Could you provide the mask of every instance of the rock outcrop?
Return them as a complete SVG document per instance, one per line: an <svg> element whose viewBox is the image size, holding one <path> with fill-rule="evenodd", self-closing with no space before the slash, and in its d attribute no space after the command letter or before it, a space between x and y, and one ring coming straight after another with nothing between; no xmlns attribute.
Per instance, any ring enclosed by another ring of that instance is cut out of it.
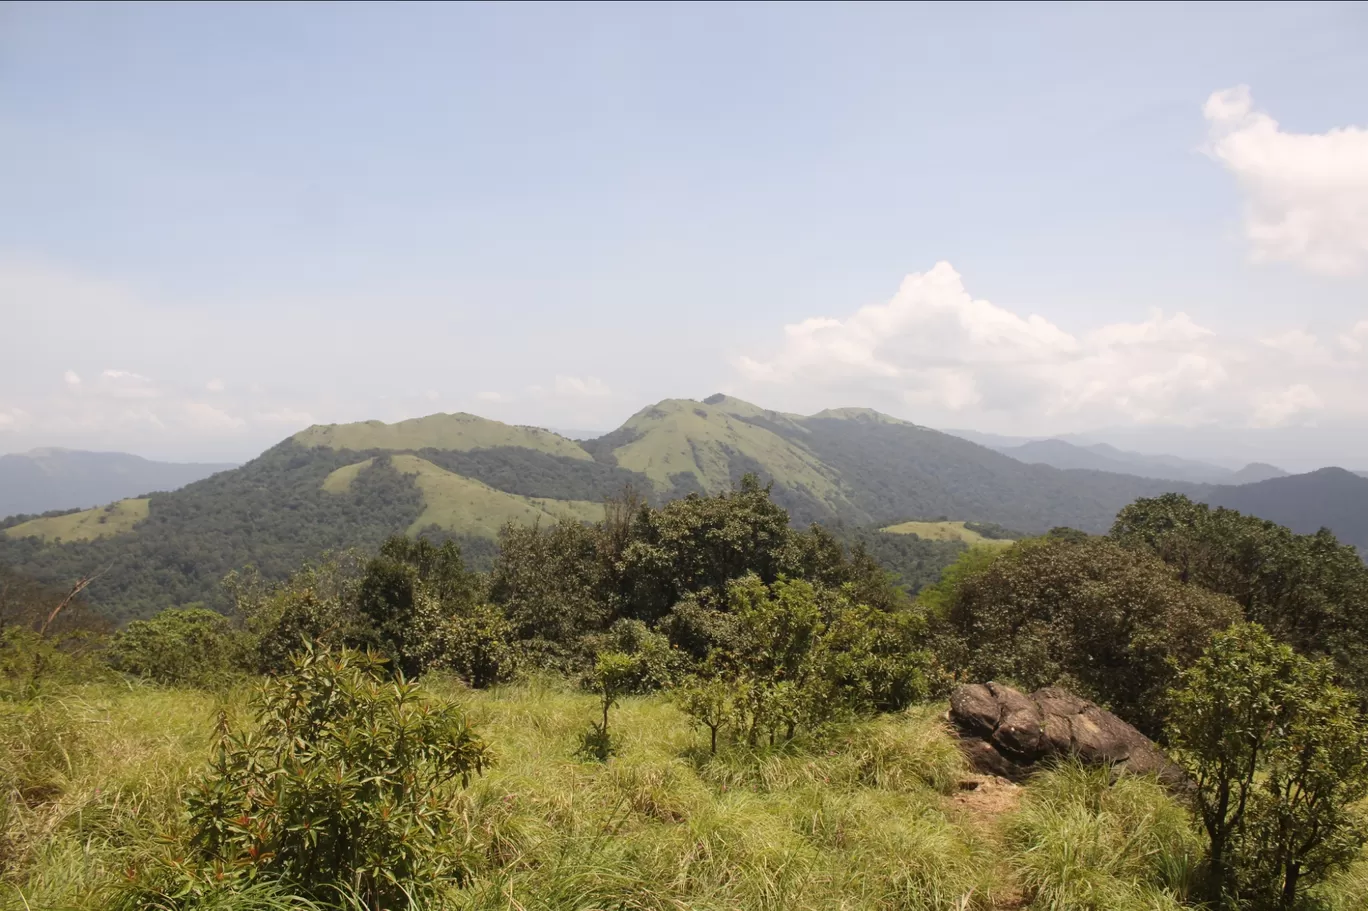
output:
<svg viewBox="0 0 1368 911"><path fill-rule="evenodd" d="M1170 786L1181 786L1184 775L1151 740L1110 712L1059 687L1047 687L1029 695L997 683L958 686L951 694L949 718L959 733L962 747L976 771L1020 782L1044 762L1071 756L1086 764L1101 765L1137 774L1156 774Z"/></svg>

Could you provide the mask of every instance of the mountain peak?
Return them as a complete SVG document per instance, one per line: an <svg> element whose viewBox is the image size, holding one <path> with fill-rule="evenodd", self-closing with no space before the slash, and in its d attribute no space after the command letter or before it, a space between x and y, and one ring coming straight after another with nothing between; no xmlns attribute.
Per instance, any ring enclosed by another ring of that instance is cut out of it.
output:
<svg viewBox="0 0 1368 911"><path fill-rule="evenodd" d="M915 426L908 422L882 413L870 408L860 407L843 407L839 408L827 409L810 416L814 419L841 420L856 421L866 423L872 423L893 424Z"/></svg>
<svg viewBox="0 0 1368 911"><path fill-rule="evenodd" d="M376 420L344 424L313 425L290 438L306 448L348 449L356 451L375 450L419 450L427 448L457 451L466 451L510 446L538 450L553 455L583 460L592 458L575 442L542 428L506 424L464 412L439 413L389 424Z"/></svg>

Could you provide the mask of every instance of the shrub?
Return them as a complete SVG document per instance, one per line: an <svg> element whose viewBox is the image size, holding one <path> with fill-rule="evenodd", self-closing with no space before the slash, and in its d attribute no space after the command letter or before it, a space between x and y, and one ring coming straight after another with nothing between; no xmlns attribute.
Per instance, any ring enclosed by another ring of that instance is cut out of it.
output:
<svg viewBox="0 0 1368 911"><path fill-rule="evenodd" d="M515 679L519 664L517 653L511 644L513 627L498 607L490 604L478 604L453 617L436 617L429 627L424 630L422 646L416 654L424 669L446 669L458 674L470 687L483 688Z"/></svg>
<svg viewBox="0 0 1368 911"><path fill-rule="evenodd" d="M580 753L604 762L614 750L613 739L609 729L609 710L617 704L620 697L630 692L642 673L639 658L625 653L608 651L599 654L587 681L589 688L599 696L601 712L601 722L596 722L582 738Z"/></svg>
<svg viewBox="0 0 1368 911"><path fill-rule="evenodd" d="M653 631L640 620L624 619L616 622L606 634L598 638L600 646L598 652L615 652L631 656L633 660L633 675L624 684L626 693L642 694L669 687L681 674L685 662L678 650L673 648L667 636Z"/></svg>
<svg viewBox="0 0 1368 911"><path fill-rule="evenodd" d="M391 677L376 654L310 648L294 658L289 673L266 681L254 702L258 729L234 732L221 716L220 735L209 773L189 795L191 831L186 859L173 863L184 895L213 891L221 881L275 880L318 901L348 893L368 908L394 907L426 897L436 901L445 885L463 880L463 866L450 791L487 764L487 749L453 704L426 700L416 684Z"/></svg>
<svg viewBox="0 0 1368 911"><path fill-rule="evenodd" d="M374 646L377 642L373 628L355 606L360 557L354 552L326 556L319 564L307 564L278 584L267 584L255 569L229 573L223 583L233 600L237 614L246 622L245 660L254 670L269 674L288 672L301 641L315 642L333 648Z"/></svg>
<svg viewBox="0 0 1368 911"><path fill-rule="evenodd" d="M149 620L135 621L113 636L105 656L117 670L143 677L164 685L209 686L227 679L240 661L241 641L227 618L216 612L199 608L166 609Z"/></svg>
<svg viewBox="0 0 1368 911"><path fill-rule="evenodd" d="M722 679L692 676L673 691L675 704L698 725L708 730L710 737L710 752L716 754L719 734L727 727L736 723L738 714L738 688L733 682Z"/></svg>
<svg viewBox="0 0 1368 911"><path fill-rule="evenodd" d="M1151 736L1162 733L1164 696L1179 669L1194 662L1211 633L1240 618L1239 607L1230 599L1178 581L1173 570L1155 557L1100 537L1077 542L1058 538L1028 541L956 578L952 589L938 591L945 607L940 622L943 657L957 674L970 680L1009 680L1028 690L1058 683L1098 701Z"/></svg>
<svg viewBox="0 0 1368 911"><path fill-rule="evenodd" d="M1366 839L1368 828L1352 806L1368 795L1368 731L1353 695L1334 684L1332 663L1300 657L1256 624L1241 624L1215 637L1203 657L1182 676L1182 688L1174 698L1172 742L1195 784L1194 801L1209 838L1208 893L1215 900L1237 899L1243 906L1293 909L1301 893L1354 860Z"/></svg>

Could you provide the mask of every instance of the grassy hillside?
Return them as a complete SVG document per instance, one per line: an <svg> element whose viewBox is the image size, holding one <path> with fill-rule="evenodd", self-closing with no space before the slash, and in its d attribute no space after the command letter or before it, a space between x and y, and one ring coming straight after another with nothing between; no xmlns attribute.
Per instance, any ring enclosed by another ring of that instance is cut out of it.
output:
<svg viewBox="0 0 1368 911"><path fill-rule="evenodd" d="M359 471L347 496L325 492L321 485L332 471L359 460L356 453L304 449L288 440L238 469L213 476L172 493L153 495L147 502L147 517L128 533L54 545L39 538L0 536L0 561L37 580L60 587L87 573L106 570L89 592L91 601L119 620L148 615L164 607L200 602L219 607L228 606L219 581L230 571L253 563L269 578L282 578L301 563L331 549L377 546L388 537L411 526L424 509L422 495L415 483L386 464Z"/></svg>
<svg viewBox="0 0 1368 911"><path fill-rule="evenodd" d="M660 492L681 485L681 475L689 478L703 492L714 493L731 488L734 478L733 463L740 459L762 466L766 475L789 490L800 492L836 513L850 506L833 471L799 443L727 409L743 406L752 418L764 413L759 409L730 398L718 406L691 400L666 400L637 413L618 431L626 440L611 450L617 466L645 475ZM788 431L802 433L799 425L785 419Z"/></svg>
<svg viewBox="0 0 1368 911"><path fill-rule="evenodd" d="M133 531L135 525L148 517L150 498L137 498L121 500L102 507L56 516L37 518L4 529L3 534L10 538L36 537L47 542L72 541L87 541Z"/></svg>
<svg viewBox="0 0 1368 911"><path fill-rule="evenodd" d="M985 544L993 546L1009 546L1015 542L1008 539L991 539L967 527L964 521L941 521L933 522L909 521L885 527L880 530L887 533L902 535L914 535L927 541L958 541L970 546Z"/></svg>
<svg viewBox="0 0 1368 911"><path fill-rule="evenodd" d="M1022 787L969 775L934 706L836 729L823 739L770 750L732 749L710 757L702 736L662 697L627 697L614 717L625 738L619 755L606 764L576 759L576 738L597 713L594 697L557 686L530 684L481 692L457 691L475 727L495 748L495 764L459 795L461 826L453 835L467 845L470 880L452 906L470 909L747 909L751 911L1006 911L1010 909L1104 909L1112 911L1176 911L1199 848L1181 810L1158 786L1142 778L1108 786L1106 773L1051 772ZM6 818L10 888L0 889L0 910L63 908L79 911L110 907L128 868L143 865L159 850L157 837L181 824L183 790L208 763L217 709L241 717L244 692L221 695L122 684L71 688L49 703L39 720L12 706L0 713L0 778L8 788L43 781ZM1322 893L1329 909L1346 911L1366 896L1362 876L1350 876Z"/></svg>
<svg viewBox="0 0 1368 911"><path fill-rule="evenodd" d="M509 425L465 413L432 415L391 424L375 421L346 424L315 425L294 435L293 440L302 446L357 451L383 450L392 451L411 451L429 448L441 450L462 451L509 446L523 448L571 459L590 460L591 456L576 442L539 428Z"/></svg>
<svg viewBox="0 0 1368 911"><path fill-rule="evenodd" d="M564 518L580 521L596 521L603 517L603 504L598 502L523 497L496 490L480 482L452 473L416 456L401 454L390 457L391 467L403 475L412 477L423 497L423 510L405 531L412 535L432 526L457 534L492 538L509 521L520 524L551 523ZM322 489L335 494L348 494L360 473L374 464L373 458L337 469L324 480Z"/></svg>

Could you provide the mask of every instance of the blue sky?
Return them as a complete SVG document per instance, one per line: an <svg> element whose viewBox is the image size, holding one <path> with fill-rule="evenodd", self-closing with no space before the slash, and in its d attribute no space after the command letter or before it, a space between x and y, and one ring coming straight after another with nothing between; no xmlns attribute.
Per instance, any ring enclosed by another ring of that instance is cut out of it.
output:
<svg viewBox="0 0 1368 911"><path fill-rule="evenodd" d="M186 458L245 458L305 424L464 410L514 422L607 430L650 401L726 390L771 407L807 412L834 405L868 405L921 423L1017 434L1110 431L1193 454L1276 457L1292 465L1368 462L1368 83L1368 6L1332 4L1174 6L610 5L9 5L0 12L0 452L56 444Z"/></svg>

